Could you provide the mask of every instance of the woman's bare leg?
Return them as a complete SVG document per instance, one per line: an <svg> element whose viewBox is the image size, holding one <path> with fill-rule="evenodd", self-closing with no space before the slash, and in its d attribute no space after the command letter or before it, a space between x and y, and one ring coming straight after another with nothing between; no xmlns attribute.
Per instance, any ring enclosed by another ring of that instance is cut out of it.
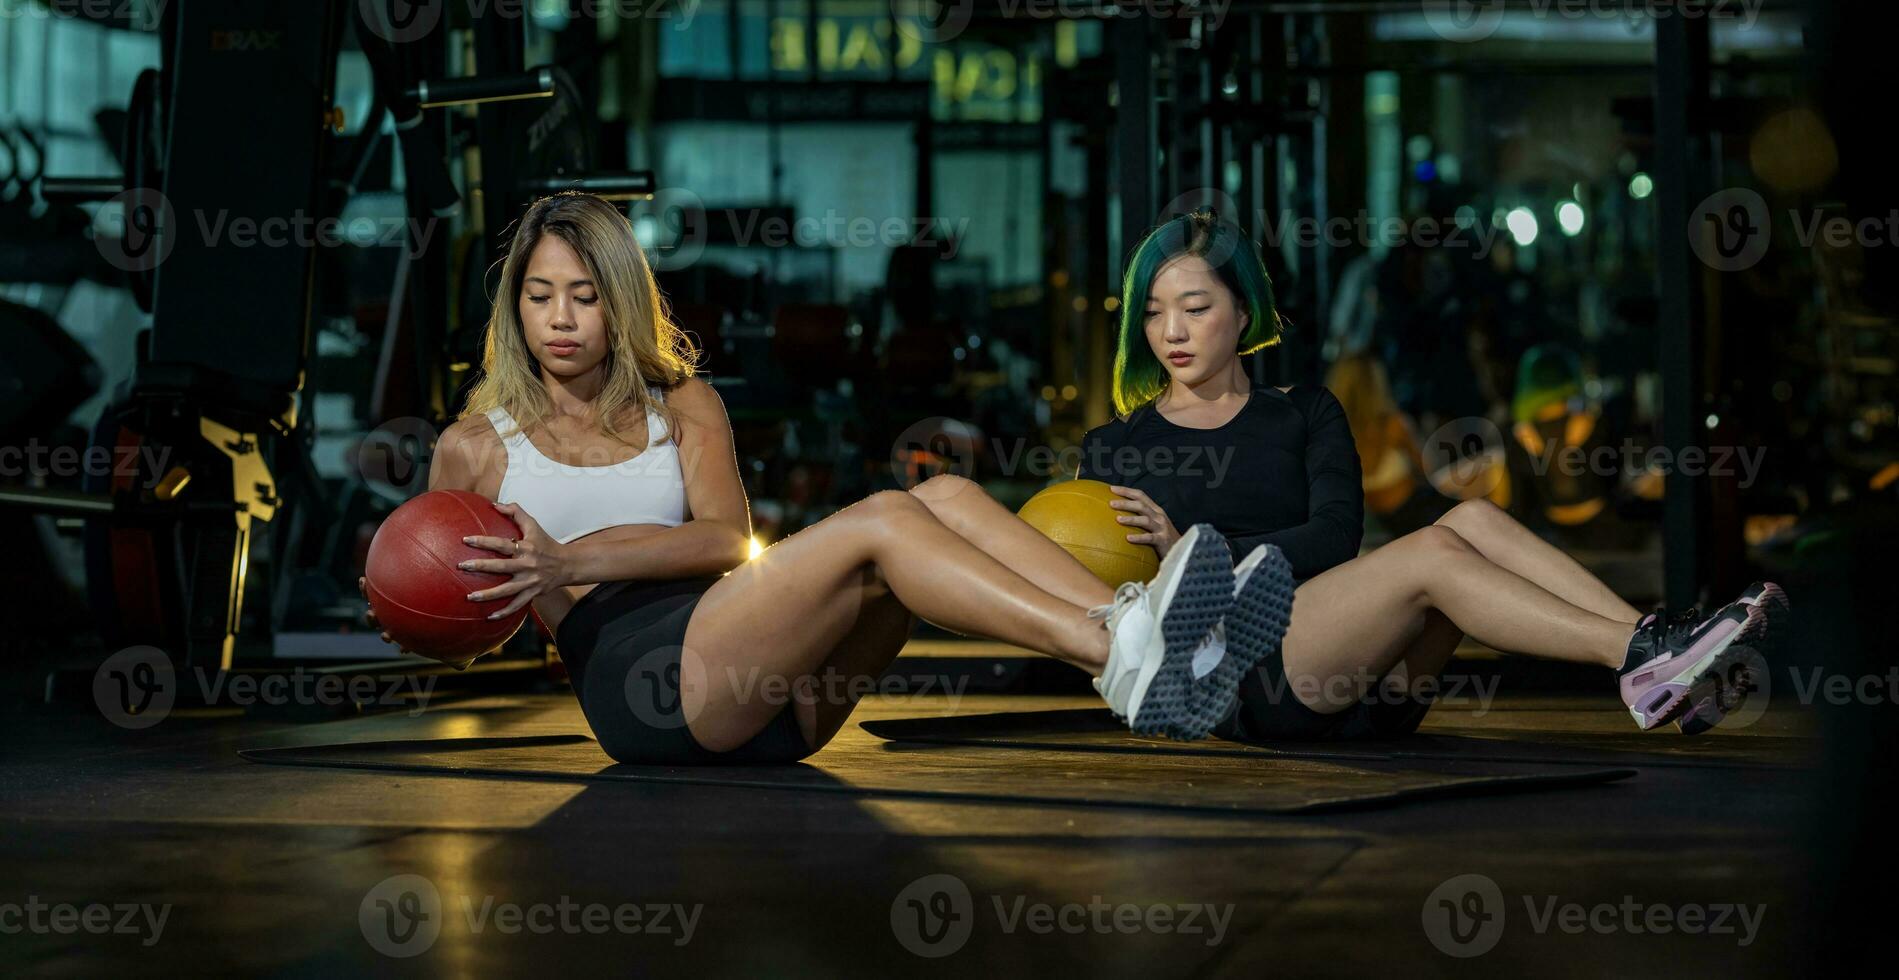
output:
<svg viewBox="0 0 1899 980"><path fill-rule="evenodd" d="M1416 656L1420 663L1406 668L1412 682L1424 673L1434 673L1455 645L1452 633L1430 615L1435 611L1451 626L1499 650L1573 662L1620 666L1626 653L1632 626L1573 605L1492 561L1448 527L1432 525L1310 579L1296 591L1291 623L1282 646L1285 672L1291 691L1316 712L1332 713L1348 707L1408 656Z"/></svg>
<svg viewBox="0 0 1899 980"><path fill-rule="evenodd" d="M909 490L940 521L971 544L1056 597L1085 608L1110 603L1114 592L1067 552L988 495L980 485L957 475L938 475ZM857 621L822 666L801 681L801 695L795 704L801 728L811 746L822 747L841 729L863 692L869 689L897 656L913 630L916 617L895 597L881 571L873 566L865 568L860 586L862 606Z"/></svg>
<svg viewBox="0 0 1899 980"><path fill-rule="evenodd" d="M1547 542L1488 500L1476 499L1458 504L1435 523L1454 530L1492 562L1532 582L1565 601L1603 617L1633 626L1639 621L1641 614L1573 559Z"/></svg>
<svg viewBox="0 0 1899 980"><path fill-rule="evenodd" d="M874 566L865 568L860 577L861 610L856 621L820 667L799 681L801 695L793 705L805 741L815 750L827 744L843 726L861 697L871 689L907 643L917 618L897 599L880 572Z"/></svg>
<svg viewBox="0 0 1899 980"><path fill-rule="evenodd" d="M942 523L973 545L1058 598L1085 608L1112 602L1113 591L1070 554L992 498L979 484L959 476L945 474L930 478L909 490ZM871 566L862 573L862 610L856 624L820 669L805 679L807 693L798 700L800 725L813 747L821 747L841 729L862 693L883 674L910 636L917 618L897 599L879 570Z"/></svg>
<svg viewBox="0 0 1899 980"><path fill-rule="evenodd" d="M921 483L909 492L925 504L940 521L987 554L1015 570L1051 594L1084 608L1111 603L1115 589L1105 584L1063 548L993 499L978 483L956 475L938 475Z"/></svg>
<svg viewBox="0 0 1899 980"><path fill-rule="evenodd" d="M1109 635L1082 607L1049 594L943 525L918 498L900 490L877 493L778 543L714 584L700 601L688 624L682 657L681 705L695 740L713 752L734 749L762 729L784 701L760 696L760 692L810 675L830 659L863 617L866 595L863 570L874 567L897 600L912 613L955 632L983 636L1049 654L1097 675L1106 659Z"/></svg>
<svg viewBox="0 0 1899 980"><path fill-rule="evenodd" d="M1388 692L1396 694L1419 685L1423 678L1436 678L1449 662L1465 635L1446 615L1434 608L1425 613L1421 627L1405 648L1397 665L1386 679L1384 685Z"/></svg>
<svg viewBox="0 0 1899 980"><path fill-rule="evenodd" d="M1064 550L994 500L979 485L959 476L945 475L929 479L911 490L946 526L1051 593L1082 606L1110 602L1113 591ZM1639 614L1575 561L1534 534L1489 501L1479 499L1458 505L1436 523L1453 531L1487 560L1555 597L1600 617L1631 626L1639 620ZM1438 675L1448 662L1466 632L1438 609L1427 609L1392 638L1397 654L1387 672L1401 664L1405 682ZM1626 629L1619 634L1613 660L1619 663L1628 638Z"/></svg>

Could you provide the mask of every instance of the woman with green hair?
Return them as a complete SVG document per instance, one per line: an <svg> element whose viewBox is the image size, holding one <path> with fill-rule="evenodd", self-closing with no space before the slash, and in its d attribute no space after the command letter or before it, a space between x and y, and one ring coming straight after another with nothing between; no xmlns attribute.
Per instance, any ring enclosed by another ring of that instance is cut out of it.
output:
<svg viewBox="0 0 1899 980"><path fill-rule="evenodd" d="M1267 386L1253 383L1240 357L1279 341L1283 327L1259 250L1238 227L1198 211L1160 225L1135 250L1126 275L1113 384L1117 418L1086 435L1079 475L1113 485L1131 541L1150 545L1164 558L1181 538L1179 528L1208 524L1222 533L1241 562L1235 577L1240 589L1256 570L1284 562L1298 582L1284 639L1262 654L1240 687L1237 710L1215 731L1242 740L1390 737L1416 729L1430 702L1421 695L1466 634L1498 650L1606 667L1617 672L1624 701L1642 729L1677 720L1685 733L1704 730L1737 705L1749 686L1740 669L1743 651L1765 644L1769 621L1785 608L1785 595L1775 584L1757 583L1733 603L1699 622L1642 615L1576 562L1484 499L1462 502L1434 523L1360 557L1363 511L1360 465L1345 412L1331 392L1317 385Z"/></svg>

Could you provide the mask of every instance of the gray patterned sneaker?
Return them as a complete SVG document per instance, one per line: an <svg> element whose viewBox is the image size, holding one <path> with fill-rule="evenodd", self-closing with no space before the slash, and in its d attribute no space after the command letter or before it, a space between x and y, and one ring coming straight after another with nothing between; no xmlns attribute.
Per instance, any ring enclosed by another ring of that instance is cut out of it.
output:
<svg viewBox="0 0 1899 980"><path fill-rule="evenodd" d="M1118 718L1128 723L1134 733L1187 740L1205 738L1221 718L1197 710L1194 662L1218 658L1206 651L1219 642L1214 629L1234 606L1234 577L1230 551L1223 537L1209 524L1191 527L1169 551L1152 582L1122 584L1111 604L1091 609L1089 616L1105 619L1111 642L1107 664L1093 684Z"/></svg>
<svg viewBox="0 0 1899 980"><path fill-rule="evenodd" d="M1235 569L1235 606L1215 631L1224 642L1195 660L1196 696L1195 715L1221 719L1232 713L1241 681L1257 665L1277 653L1289 624L1296 584L1290 565L1278 545L1258 545ZM1216 658L1213 651L1224 653Z"/></svg>

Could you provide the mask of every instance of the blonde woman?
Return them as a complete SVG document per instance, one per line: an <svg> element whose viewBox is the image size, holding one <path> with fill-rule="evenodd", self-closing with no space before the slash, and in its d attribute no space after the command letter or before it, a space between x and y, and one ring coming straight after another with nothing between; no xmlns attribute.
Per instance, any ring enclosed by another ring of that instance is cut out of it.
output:
<svg viewBox="0 0 1899 980"><path fill-rule="evenodd" d="M1205 673L1223 655L1212 629L1237 602L1227 545L1210 527L1185 534L1152 584L1129 583L1112 596L1068 555L965 481L935 479L910 492L879 492L749 559L750 523L727 418L717 393L694 375L691 343L671 321L626 217L599 198L568 193L532 204L515 231L486 340L481 377L462 415L441 437L430 474L430 489L459 488L485 496L520 526L523 539L468 538L496 557L465 562L462 567L508 575L508 582L472 594L506 616L529 603L555 638L586 716L602 746L617 761L673 764L794 761L823 746L905 643L916 615L960 633L989 637L1054 656L1094 675L1110 705L1139 732L1203 738L1234 701L1239 669Z"/></svg>

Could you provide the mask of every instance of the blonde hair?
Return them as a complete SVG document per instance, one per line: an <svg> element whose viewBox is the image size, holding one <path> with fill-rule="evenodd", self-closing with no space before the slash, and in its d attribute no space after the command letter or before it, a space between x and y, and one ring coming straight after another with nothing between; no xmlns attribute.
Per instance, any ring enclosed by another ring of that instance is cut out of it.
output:
<svg viewBox="0 0 1899 980"><path fill-rule="evenodd" d="M602 364L606 376L593 405L600 432L624 443L617 421L623 410L634 406L665 419L668 433L677 433L676 415L649 390L649 385L669 390L693 374L699 353L671 318L651 270L627 220L612 204L592 195L568 192L534 201L517 224L502 270L500 291L486 329L480 378L471 390L460 418L485 414L497 407L505 410L522 432L536 427L552 416L552 403L525 338L518 306L531 254L546 235L569 244L587 268L599 296L606 327L607 352Z"/></svg>

